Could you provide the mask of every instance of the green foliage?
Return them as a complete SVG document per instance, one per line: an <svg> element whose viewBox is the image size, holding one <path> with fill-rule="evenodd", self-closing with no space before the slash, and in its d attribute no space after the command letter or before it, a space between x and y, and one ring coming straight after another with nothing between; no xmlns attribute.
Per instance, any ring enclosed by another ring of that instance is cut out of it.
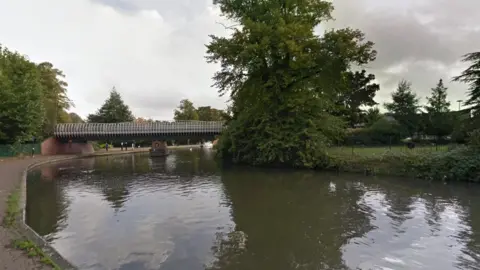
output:
<svg viewBox="0 0 480 270"><path fill-rule="evenodd" d="M93 123L112 123L131 122L135 119L132 113L129 108L124 102L119 92L116 91L115 87L113 87L108 98L95 114L90 114L88 117L88 122Z"/></svg>
<svg viewBox="0 0 480 270"><path fill-rule="evenodd" d="M192 102L187 99L182 99L178 108L179 109L174 111L174 119L177 120L199 120L199 116L197 111Z"/></svg>
<svg viewBox="0 0 480 270"><path fill-rule="evenodd" d="M198 120L203 121L224 121L224 112L221 110L216 109L209 106L204 106L206 107L198 107L197 112L198 116Z"/></svg>
<svg viewBox="0 0 480 270"><path fill-rule="evenodd" d="M261 165L301 167L313 168L326 166L325 147L336 141L342 132L343 126L337 124L340 120L326 113L334 108L333 97L338 96L338 91L344 91L345 74L349 71L352 64L363 65L374 59L376 54L372 49L373 43L364 41L364 35L359 30L345 29L327 31L320 37L315 34L314 29L318 24L331 18L332 4L327 1L304 1L300 0L284 1L269 0L263 1L217 0L213 2L219 6L224 16L237 23L240 27L231 27L232 33L229 37L211 36L212 40L207 46L207 62L220 63L222 68L213 77L221 95L229 94L231 101L231 116L227 129L220 139L218 152L225 158L231 158L234 162Z"/></svg>
<svg viewBox="0 0 480 270"><path fill-rule="evenodd" d="M10 51L0 45L0 143L11 143L28 140L40 131L43 123L45 106L42 102L44 89L40 81L40 74L36 65L23 56L18 53Z"/></svg>
<svg viewBox="0 0 480 270"><path fill-rule="evenodd" d="M399 82L398 87L396 91L392 93L392 102L383 104L389 112L398 122L405 130L408 134L408 135L412 137L418 129L419 119L418 115L419 107L419 100L414 92L412 91L410 82L403 80Z"/></svg>
<svg viewBox="0 0 480 270"><path fill-rule="evenodd" d="M366 121L365 116L365 111L360 108L363 106L373 106L377 104L373 99L380 88L381 87L377 84L371 82L375 80L374 74L367 74L365 70L360 71L362 72L355 72L351 71L345 72L344 76L345 84L345 88L337 93L333 101L335 105L332 114L339 116L346 120L350 127L355 127L355 125L360 124Z"/></svg>
<svg viewBox="0 0 480 270"><path fill-rule="evenodd" d="M478 168L480 168L480 152L478 148L474 147L468 147L465 146L461 147L457 147L447 152L440 152L422 156L415 161L414 163L410 164L411 170L416 173L416 177L428 180L453 181L480 182L480 176L478 173Z"/></svg>
<svg viewBox="0 0 480 270"><path fill-rule="evenodd" d="M469 84L469 93L468 91L469 99L465 103L465 105L471 106L476 109L480 109L480 52L473 52L467 54L463 56L462 62L469 62L471 65L461 73L461 75L454 77L454 81L463 82Z"/></svg>
<svg viewBox="0 0 480 270"><path fill-rule="evenodd" d="M180 102L179 108L174 111L174 120L189 120L212 121L224 121L228 119L228 115L225 111L213 108L209 106L205 106L196 108L192 102L187 99L185 99Z"/></svg>
<svg viewBox="0 0 480 270"><path fill-rule="evenodd" d="M430 97L427 97L428 104L425 108L428 114L428 120L426 124L426 134L433 135L437 137L437 139L451 134L453 131L453 120L452 115L449 108L451 103L447 101L447 89L444 85L442 80L440 79L436 87L432 89L432 93Z"/></svg>
<svg viewBox="0 0 480 270"><path fill-rule="evenodd" d="M448 150L436 151L418 151L412 150L400 151L385 151L379 154L359 155L329 155L329 168L342 171L357 172L369 172L373 174L381 174L414 177L420 179L431 181L445 181L480 182L480 176L477 171L480 166L480 148L472 146L457 146Z"/></svg>
<svg viewBox="0 0 480 270"><path fill-rule="evenodd" d="M70 116L71 123L84 123L84 120L77 114L73 112L72 112L70 113L69 114L69 118Z"/></svg>
<svg viewBox="0 0 480 270"><path fill-rule="evenodd" d="M66 110L70 108L73 104L67 97L67 84L64 80L65 76L59 69L55 68L51 63L45 62L38 64L32 62L26 57L16 52L13 52L0 45L0 144L5 144L20 143L31 140L32 136L39 140L51 135L55 124L68 122L72 121Z"/></svg>
<svg viewBox="0 0 480 270"><path fill-rule="evenodd" d="M352 130L347 138L346 136L345 143L348 145L365 145L369 146L380 145L391 145L400 144L405 135L401 126L394 120L389 120L385 118L381 118L367 128L357 129Z"/></svg>
<svg viewBox="0 0 480 270"><path fill-rule="evenodd" d="M381 116L379 109L376 107L374 108L369 108L364 114L364 122L366 127L370 127L371 126L380 119L382 118L382 114Z"/></svg>
<svg viewBox="0 0 480 270"><path fill-rule="evenodd" d="M67 88L68 84L64 81L65 76L62 71L54 67L51 63L44 62L37 65L40 75L40 81L43 87L43 103L45 107L45 111L43 127L43 132L44 136L49 136L53 134L54 126L58 123L65 123L72 122L68 114L65 110L69 109L72 104L71 100L67 97Z"/></svg>
<svg viewBox="0 0 480 270"><path fill-rule="evenodd" d="M23 239L18 239L13 241L13 246L18 249L22 250L27 253L28 257L38 257L40 260L40 262L50 267L55 270L59 270L61 269L44 251L34 243L32 241Z"/></svg>
<svg viewBox="0 0 480 270"><path fill-rule="evenodd" d="M468 144L473 147L480 148L480 129L473 130L475 131L470 132L468 140Z"/></svg>
<svg viewBox="0 0 480 270"><path fill-rule="evenodd" d="M3 225L6 227L10 227L14 225L17 217L20 213L19 201L20 199L20 190L16 189L8 196L7 201L7 206L5 214L3 220Z"/></svg>

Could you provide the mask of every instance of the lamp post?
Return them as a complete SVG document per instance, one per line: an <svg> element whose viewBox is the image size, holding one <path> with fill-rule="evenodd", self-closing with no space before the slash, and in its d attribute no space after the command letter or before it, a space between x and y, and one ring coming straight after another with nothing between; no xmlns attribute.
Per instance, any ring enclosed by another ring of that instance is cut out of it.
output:
<svg viewBox="0 0 480 270"><path fill-rule="evenodd" d="M461 109L461 102L462 104L463 100L457 100L458 104L458 108L459 112Z"/></svg>

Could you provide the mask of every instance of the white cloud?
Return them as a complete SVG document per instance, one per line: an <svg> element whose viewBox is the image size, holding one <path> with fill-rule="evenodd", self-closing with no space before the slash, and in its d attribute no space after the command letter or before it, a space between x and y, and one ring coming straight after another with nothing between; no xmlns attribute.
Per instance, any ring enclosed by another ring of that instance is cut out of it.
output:
<svg viewBox="0 0 480 270"><path fill-rule="evenodd" d="M69 85L69 94L76 104L75 111L84 116L95 111L103 102L114 84L137 116L171 119L173 110L182 98L190 98L197 106L208 105L224 109L226 98L218 97L217 89L211 88L211 78L218 66L206 63L204 57L209 34L224 34L226 29L215 23L220 20L218 9L213 8L211 0L0 0L0 42L10 48L28 55L35 61L49 61L65 72ZM466 85L449 83L451 75L456 75L464 66L457 62L463 54L479 49L477 45L480 40L480 23L476 12L480 6L480 0L401 0L334 0L336 22L326 26L352 27L361 29L374 42L379 53L377 61L371 64L369 71L375 74L382 87L375 100L381 103L390 97L390 93L401 78L412 81L414 90L422 97L426 96L439 79L443 78L450 90L450 100L464 99Z"/></svg>
<svg viewBox="0 0 480 270"><path fill-rule="evenodd" d="M168 22L154 9L125 12L103 4L84 0L42 0L0 0L0 24L1 42L6 46L29 56L34 61L49 61L65 72L69 85L69 95L74 101L76 105L75 111L84 116L96 110L103 102L112 86L116 86L136 115L161 119L170 119L174 109L182 98L189 98L198 105L210 105L223 108L225 99L219 98L216 90L210 87L212 83L210 79L217 67L206 63L204 59L205 49L204 44L208 42L208 34L217 32L223 29L214 22L219 19L211 9L206 9L193 20Z"/></svg>

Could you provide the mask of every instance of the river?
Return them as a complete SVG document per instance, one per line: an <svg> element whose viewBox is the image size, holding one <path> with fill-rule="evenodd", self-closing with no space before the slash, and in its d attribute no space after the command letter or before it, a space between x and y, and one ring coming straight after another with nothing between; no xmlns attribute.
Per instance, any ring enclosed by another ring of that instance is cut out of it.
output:
<svg viewBox="0 0 480 270"><path fill-rule="evenodd" d="M480 269L480 185L431 183L387 177L369 177L353 174L338 174L306 171L270 170L240 167L219 169L214 160L214 153L209 149L177 150L166 158L149 158L148 154L109 156L66 161L37 168L28 174L26 218L27 223L48 241L66 258L81 269L120 269L124 270L167 269L194 270L199 269L248 270L320 269Z"/></svg>

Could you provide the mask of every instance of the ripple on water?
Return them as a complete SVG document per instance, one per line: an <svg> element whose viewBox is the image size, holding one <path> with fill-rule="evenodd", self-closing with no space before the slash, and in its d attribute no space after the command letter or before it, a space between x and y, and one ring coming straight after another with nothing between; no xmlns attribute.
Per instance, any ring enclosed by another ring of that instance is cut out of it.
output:
<svg viewBox="0 0 480 270"><path fill-rule="evenodd" d="M27 222L46 237L65 256L83 269L187 269L191 270L250 269L353 269L478 269L480 244L477 212L480 212L479 195L472 190L431 184L425 187L418 184L394 179L364 178L360 176L331 175L324 173L226 169L219 171L208 157L202 155L201 151L189 151L163 159L152 160L145 156L130 156L101 158L53 167L55 181L34 181L28 177Z"/></svg>

